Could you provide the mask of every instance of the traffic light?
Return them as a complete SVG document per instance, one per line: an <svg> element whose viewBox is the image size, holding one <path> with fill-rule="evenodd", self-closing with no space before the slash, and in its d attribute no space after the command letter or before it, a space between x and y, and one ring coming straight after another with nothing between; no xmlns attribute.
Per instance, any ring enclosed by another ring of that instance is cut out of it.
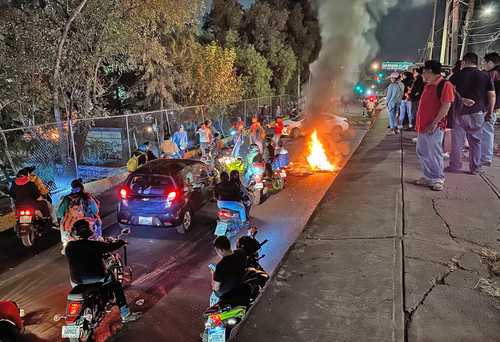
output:
<svg viewBox="0 0 500 342"><path fill-rule="evenodd" d="M365 89L366 88L362 85L363 84L357 83L354 88L354 92L359 95L362 95L364 93Z"/></svg>

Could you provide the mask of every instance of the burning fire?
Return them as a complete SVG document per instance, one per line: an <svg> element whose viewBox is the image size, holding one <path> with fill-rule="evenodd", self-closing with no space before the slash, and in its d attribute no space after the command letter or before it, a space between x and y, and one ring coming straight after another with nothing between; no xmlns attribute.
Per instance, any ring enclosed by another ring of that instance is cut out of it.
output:
<svg viewBox="0 0 500 342"><path fill-rule="evenodd" d="M311 168L315 170L328 171L335 171L335 166L330 163L327 156L324 148L317 135L316 129L311 136L311 139L309 143L310 153L307 160Z"/></svg>

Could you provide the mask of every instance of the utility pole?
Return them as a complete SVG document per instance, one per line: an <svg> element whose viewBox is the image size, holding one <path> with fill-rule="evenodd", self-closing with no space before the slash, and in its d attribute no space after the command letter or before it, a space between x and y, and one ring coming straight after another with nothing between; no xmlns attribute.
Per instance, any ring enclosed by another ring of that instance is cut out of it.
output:
<svg viewBox="0 0 500 342"><path fill-rule="evenodd" d="M433 19L432 26L431 30L430 41L428 44L428 57L429 59L433 59L433 51L435 43L435 30L436 22L437 4L437 0L434 0Z"/></svg>
<svg viewBox="0 0 500 342"><path fill-rule="evenodd" d="M452 0L446 0L445 13L443 28L442 39L441 48L440 61L442 65L448 64L448 53L449 31L449 23L450 5Z"/></svg>
<svg viewBox="0 0 500 342"><path fill-rule="evenodd" d="M459 55L458 46L458 39L460 23L460 0L453 0L452 15L451 38L450 65L454 65L458 59Z"/></svg>
<svg viewBox="0 0 500 342"><path fill-rule="evenodd" d="M473 17L474 13L475 0L469 0L467 13L466 16L464 25L463 40L461 48L460 56L460 60L463 59L463 58L467 44L470 28L471 21Z"/></svg>

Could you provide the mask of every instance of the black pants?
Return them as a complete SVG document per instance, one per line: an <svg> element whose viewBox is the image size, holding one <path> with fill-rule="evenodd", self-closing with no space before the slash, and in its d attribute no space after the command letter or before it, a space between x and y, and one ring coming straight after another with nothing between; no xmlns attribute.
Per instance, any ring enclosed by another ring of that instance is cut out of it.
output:
<svg viewBox="0 0 500 342"><path fill-rule="evenodd" d="M119 308L120 308L127 305L125 294L122 285L119 281L115 280L112 280L109 284L105 285L110 288L114 295L116 299L116 302Z"/></svg>

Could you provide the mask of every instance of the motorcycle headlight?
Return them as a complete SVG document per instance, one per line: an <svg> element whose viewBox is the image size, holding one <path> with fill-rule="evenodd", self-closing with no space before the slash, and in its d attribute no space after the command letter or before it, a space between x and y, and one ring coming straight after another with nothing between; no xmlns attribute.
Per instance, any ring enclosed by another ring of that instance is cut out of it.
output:
<svg viewBox="0 0 500 342"><path fill-rule="evenodd" d="M231 326L233 326L237 324L238 322L236 318L231 318L227 320L227 324Z"/></svg>

